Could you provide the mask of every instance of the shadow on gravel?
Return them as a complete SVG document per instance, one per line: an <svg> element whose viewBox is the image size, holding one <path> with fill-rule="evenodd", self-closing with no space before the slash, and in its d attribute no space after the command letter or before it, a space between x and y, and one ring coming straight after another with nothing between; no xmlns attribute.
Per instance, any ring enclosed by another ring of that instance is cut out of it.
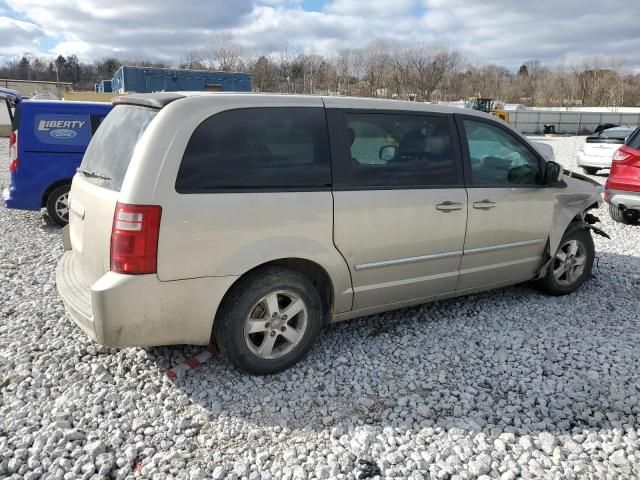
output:
<svg viewBox="0 0 640 480"><path fill-rule="evenodd" d="M640 388L640 258L600 252L595 276L576 293L565 297L548 297L525 285L434 303L328 326L307 359L286 372L268 377L254 377L238 373L221 357L190 371L175 383L177 388L213 415L239 419L262 427L275 426L321 430L335 426L352 428L361 425L417 430L432 426L447 430L456 427L470 432L491 429L522 434L545 432L568 434L580 431L637 425L640 420L639 392ZM200 351L201 347L163 347L149 352L163 370Z"/></svg>

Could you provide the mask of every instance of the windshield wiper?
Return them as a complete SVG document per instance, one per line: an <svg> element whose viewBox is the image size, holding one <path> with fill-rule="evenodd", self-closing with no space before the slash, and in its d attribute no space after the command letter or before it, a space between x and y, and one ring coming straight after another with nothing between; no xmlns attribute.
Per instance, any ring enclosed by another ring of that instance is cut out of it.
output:
<svg viewBox="0 0 640 480"><path fill-rule="evenodd" d="M93 172L78 168L77 171L78 172L82 173L86 176L106 180L113 180L109 177L95 172Z"/></svg>

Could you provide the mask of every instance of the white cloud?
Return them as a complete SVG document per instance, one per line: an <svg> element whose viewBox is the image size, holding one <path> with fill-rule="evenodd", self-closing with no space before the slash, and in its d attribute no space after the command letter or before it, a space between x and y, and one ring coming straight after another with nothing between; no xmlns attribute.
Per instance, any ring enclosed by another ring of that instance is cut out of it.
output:
<svg viewBox="0 0 640 480"><path fill-rule="evenodd" d="M130 57L148 57L177 63L189 51L204 45L211 36L220 33L231 33L256 53L282 49L286 43L315 53L330 54L343 47L361 47L376 39L412 42L434 42L456 48L472 60L485 63L499 63L514 69L524 61L536 58L548 64L593 55L626 57L630 66L640 68L640 37L637 26L640 10L639 0L616 0L589 4L588 9L581 0L538 0L534 2L515 2L507 0L327 0L324 4L316 3L313 11L304 9L302 0L211 0L207 1L187 0L111 0L107 5L97 0L5 0L24 21L0 17L0 54L35 50L41 39L55 45L48 54L74 52L86 60L114 53Z"/></svg>
<svg viewBox="0 0 640 480"><path fill-rule="evenodd" d="M417 4L416 0L369 0L365 1L359 0L333 0L325 6L324 10L327 12L342 15L360 15L368 17L383 15L389 17L396 17L410 14Z"/></svg>
<svg viewBox="0 0 640 480"><path fill-rule="evenodd" d="M37 24L4 16L0 16L0 51L5 54L13 54L22 53L26 49L33 50L37 48L38 40L43 36L44 32Z"/></svg>

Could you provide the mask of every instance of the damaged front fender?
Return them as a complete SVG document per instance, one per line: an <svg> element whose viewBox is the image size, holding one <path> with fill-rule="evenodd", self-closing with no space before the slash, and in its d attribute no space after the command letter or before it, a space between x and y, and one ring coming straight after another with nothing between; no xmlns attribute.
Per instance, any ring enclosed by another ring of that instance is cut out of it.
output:
<svg viewBox="0 0 640 480"><path fill-rule="evenodd" d="M570 175L563 175L563 181L567 184L565 188L555 189L555 204L552 227L549 239L549 252L555 254L563 236L572 221L578 221L584 222L584 214L591 209L599 208L604 201L602 196L603 186L587 178L584 180L582 175L570 172Z"/></svg>
<svg viewBox="0 0 640 480"><path fill-rule="evenodd" d="M552 226L547 247L547 259L539 271L538 278L544 277L550 264L556 253L562 239L571 224L574 223L575 227L588 229L606 238L610 238L605 232L593 225L600 220L596 217L587 213L589 210L599 208L604 201L602 196L603 186L587 177L573 172L565 171L563 178L566 187L555 190L555 203Z"/></svg>

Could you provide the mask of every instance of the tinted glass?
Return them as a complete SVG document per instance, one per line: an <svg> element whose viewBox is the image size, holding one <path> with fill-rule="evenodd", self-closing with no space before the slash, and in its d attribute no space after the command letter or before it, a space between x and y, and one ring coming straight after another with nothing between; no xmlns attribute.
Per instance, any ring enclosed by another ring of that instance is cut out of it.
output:
<svg viewBox="0 0 640 480"><path fill-rule="evenodd" d="M91 129L92 135L95 134L95 133L97 129L103 121L105 117L104 115L99 115L91 114L90 117L91 125Z"/></svg>
<svg viewBox="0 0 640 480"><path fill-rule="evenodd" d="M636 150L640 150L640 128L637 128L633 133L633 134L628 137L627 141L627 145L632 148Z"/></svg>
<svg viewBox="0 0 640 480"><path fill-rule="evenodd" d="M464 124L469 150L469 154L471 165L471 184L476 185L504 186L515 185L535 185L539 180L540 168L538 159L527 147L524 143L501 128L488 123L465 119Z"/></svg>
<svg viewBox="0 0 640 480"><path fill-rule="evenodd" d="M598 135L602 138L625 138L634 131L632 128L612 128L601 131Z"/></svg>
<svg viewBox="0 0 640 480"><path fill-rule="evenodd" d="M82 171L88 180L110 189L119 191L137 143L149 124L157 113L157 110L134 106L118 105L109 113L96 131L84 155L79 171Z"/></svg>
<svg viewBox="0 0 640 480"><path fill-rule="evenodd" d="M196 128L186 148L176 182L176 191L183 193L192 193L223 189L262 188L301 188L326 187L331 185L330 158L324 108L253 108L222 112L207 119Z"/></svg>
<svg viewBox="0 0 640 480"><path fill-rule="evenodd" d="M460 183L459 165L455 154L446 116L370 113L345 113L345 119L351 156L348 184L355 186L446 186Z"/></svg>
<svg viewBox="0 0 640 480"><path fill-rule="evenodd" d="M594 135L587 137L586 143L595 143L618 144L624 144L626 139L634 130L630 128L611 128L609 129L603 130Z"/></svg>

